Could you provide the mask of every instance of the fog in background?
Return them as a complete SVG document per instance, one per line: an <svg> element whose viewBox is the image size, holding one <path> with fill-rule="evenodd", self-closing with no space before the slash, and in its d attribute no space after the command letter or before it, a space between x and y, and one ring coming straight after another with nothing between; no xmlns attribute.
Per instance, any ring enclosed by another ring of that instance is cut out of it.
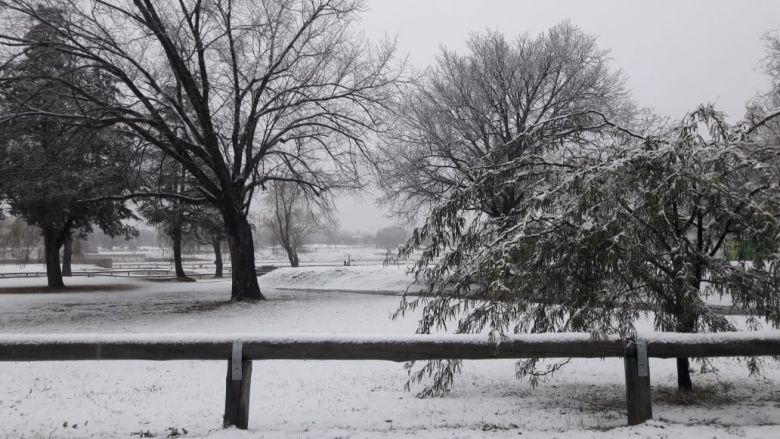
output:
<svg viewBox="0 0 780 439"><path fill-rule="evenodd" d="M468 33L490 29L500 30L510 39L523 32L535 35L564 20L568 19L588 33L597 35L599 48L612 50L613 67L622 69L635 99L641 105L654 108L656 112L678 119L701 103L713 102L735 122L743 115L746 102L757 94L768 91L769 80L760 67L764 52L763 34L777 29L777 19L780 15L780 0L725 1L702 0L692 1L601 1L433 0L368 0L361 26L370 39L397 38L399 55L408 55L409 63L420 71L434 62L441 46L463 51ZM371 231L397 222L386 217L386 209L375 205L375 189L370 189L359 197L341 197L337 202L341 227L348 230Z"/></svg>

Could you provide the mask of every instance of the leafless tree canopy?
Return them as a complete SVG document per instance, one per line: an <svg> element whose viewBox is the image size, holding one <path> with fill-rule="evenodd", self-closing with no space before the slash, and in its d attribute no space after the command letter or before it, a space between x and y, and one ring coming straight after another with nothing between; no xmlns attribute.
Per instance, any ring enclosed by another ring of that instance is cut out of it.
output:
<svg viewBox="0 0 780 439"><path fill-rule="evenodd" d="M284 248L292 267L299 266L298 252L308 237L326 225L332 212L332 208L325 199L313 200L309 194L293 182L283 181L276 181L271 184L266 196L266 202L269 207L269 211L263 220L263 224L273 237L273 240Z"/></svg>
<svg viewBox="0 0 780 439"><path fill-rule="evenodd" d="M393 46L371 47L350 33L350 24L360 3L353 1L206 1L142 2L66 1L71 14L69 27L60 30L67 38L57 49L74 53L84 61L111 72L125 95L122 105L104 109L101 114L92 113L93 122L126 122L128 127L182 160L190 172L199 176L204 197L219 198L222 180L247 182L245 189L251 190L276 176L272 170L294 164L310 171L296 174L295 178L318 187L322 175L306 161L316 154L319 158L330 157L339 168L353 165L352 147L362 147L362 131L375 125L368 107L385 102L396 73L388 66ZM23 16L42 21L34 5L41 2L5 1L7 21ZM47 42L26 41L7 32L2 38L6 46L26 47Z"/></svg>
<svg viewBox="0 0 780 439"><path fill-rule="evenodd" d="M595 127L606 121L623 124L635 111L628 97L622 74L608 67L608 52L597 48L595 36L585 34L571 23L565 22L534 38L524 34L511 42L498 32L474 33L467 41L468 53L461 55L443 48L436 64L400 104L400 118L391 135L386 137L386 154L381 169L386 199L393 202L398 213L410 214L441 200L454 186L472 181L479 168L510 157L489 157L496 147L511 142L527 131L548 121L584 115L579 121L585 127ZM560 137L551 143L552 134L548 130L544 144L561 143L583 132L569 127L554 134ZM495 206L484 206L485 211L509 209L519 195L513 194ZM518 156L534 151L534 144L527 141L531 136L525 136L526 140L518 143L513 154Z"/></svg>

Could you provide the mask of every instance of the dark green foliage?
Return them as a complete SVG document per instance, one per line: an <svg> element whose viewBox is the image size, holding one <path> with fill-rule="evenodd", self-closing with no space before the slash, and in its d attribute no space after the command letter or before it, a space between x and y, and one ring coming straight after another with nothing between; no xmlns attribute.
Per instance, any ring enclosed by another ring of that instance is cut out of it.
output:
<svg viewBox="0 0 780 439"><path fill-rule="evenodd" d="M133 216L121 201L94 202L89 198L120 192L125 186L130 156L126 138L117 130L86 124L88 113L114 99L114 90L110 82L97 71L78 64L75 59L51 50L44 45L26 50L15 62L5 66L4 76L15 78L0 94L0 101L6 117L0 119L4 135L0 145L0 194L10 206L11 213L40 228L42 232L48 255L54 257L66 239L74 233L85 235L96 225L109 235L131 235L135 231L121 222ZM65 10L51 8L39 10L46 22L33 22L27 32L27 38L53 45L59 41L59 32L68 26ZM47 270L56 272L49 275L50 286L62 286L52 262L47 260ZM52 77L59 77L80 85L84 94L79 94Z"/></svg>

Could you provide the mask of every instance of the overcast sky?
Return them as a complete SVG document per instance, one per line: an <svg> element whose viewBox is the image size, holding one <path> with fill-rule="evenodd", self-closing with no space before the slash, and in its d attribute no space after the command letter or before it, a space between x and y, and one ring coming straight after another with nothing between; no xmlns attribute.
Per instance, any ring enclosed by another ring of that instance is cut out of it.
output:
<svg viewBox="0 0 780 439"><path fill-rule="evenodd" d="M780 30L780 0L664 0L642 1L620 0L368 0L361 26L369 39L397 38L401 55L408 55L410 63L419 70L433 63L441 45L463 51L467 34L495 28L511 38L523 32L535 35L567 18L588 33L597 35L599 47L610 50L614 68L623 70L637 103L673 117L681 117L700 103L712 102L736 121L743 113L746 101L768 88L769 80L760 67L765 47L761 37L768 31ZM341 225L346 229L371 231L395 222L384 217L384 210L374 206L370 193L361 201L345 199L339 202Z"/></svg>

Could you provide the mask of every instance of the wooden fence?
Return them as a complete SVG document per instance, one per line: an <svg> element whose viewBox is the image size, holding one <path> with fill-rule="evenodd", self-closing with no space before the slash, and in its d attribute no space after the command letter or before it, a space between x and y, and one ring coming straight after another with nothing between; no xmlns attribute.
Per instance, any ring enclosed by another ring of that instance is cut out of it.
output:
<svg viewBox="0 0 780 439"><path fill-rule="evenodd" d="M73 271L70 277L93 277L97 276L120 277L132 277L152 279L167 279L176 277L175 271L169 269L145 268L143 269L121 269L103 270L81 271ZM32 271L30 272L0 272L0 279L7 278L28 278L47 277L46 271ZM194 279L213 278L215 273L202 273L186 272L186 276ZM229 277L231 272L229 268L223 270L223 275Z"/></svg>
<svg viewBox="0 0 780 439"><path fill-rule="evenodd" d="M658 334L653 337L627 341L614 338L595 340L582 333L524 335L511 336L496 344L489 342L484 335L406 336L283 335L272 336L171 334L129 335L42 335L0 334L0 361L123 360L227 360L226 392L223 425L246 429L248 424L250 386L253 360L383 360L399 362L434 359L555 358L591 358L624 357L628 425L635 425L652 418L649 358L744 356L780 355L780 333L746 333L717 334Z"/></svg>

